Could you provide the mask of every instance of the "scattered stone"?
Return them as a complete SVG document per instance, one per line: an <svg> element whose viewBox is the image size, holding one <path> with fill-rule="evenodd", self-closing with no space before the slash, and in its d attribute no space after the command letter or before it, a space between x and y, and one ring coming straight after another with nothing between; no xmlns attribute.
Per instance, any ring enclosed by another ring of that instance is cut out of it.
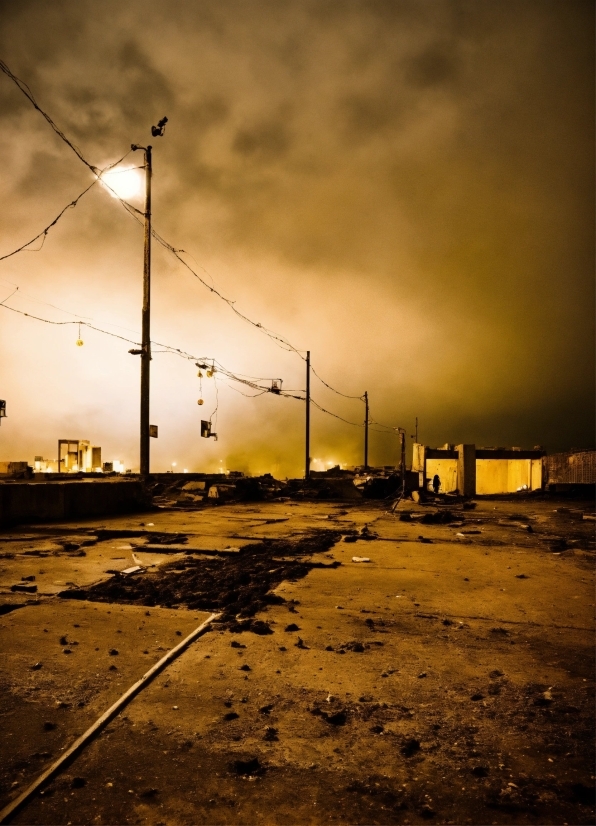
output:
<svg viewBox="0 0 596 826"><path fill-rule="evenodd" d="M484 695L480 692L476 692L469 698L473 701L479 701L484 699Z"/></svg>
<svg viewBox="0 0 596 826"><path fill-rule="evenodd" d="M34 575L28 575L30 576L25 576L21 577L21 581L24 582L33 582L36 580L36 576Z"/></svg>
<svg viewBox="0 0 596 826"><path fill-rule="evenodd" d="M74 777L71 783L71 787L75 789L82 788L86 785L87 782L85 778L80 777L76 776L78 777Z"/></svg>
<svg viewBox="0 0 596 826"><path fill-rule="evenodd" d="M55 730L57 726L58 725L53 722L47 721L43 723L43 730L46 731L51 731Z"/></svg>
<svg viewBox="0 0 596 826"><path fill-rule="evenodd" d="M64 635L60 637L60 645L65 646L69 644L68 641L67 636Z"/></svg>
<svg viewBox="0 0 596 826"><path fill-rule="evenodd" d="M425 672L421 672L418 676L419 679L425 678L428 676L427 672L423 671Z"/></svg>
<svg viewBox="0 0 596 826"><path fill-rule="evenodd" d="M453 621L447 618L442 620L442 624L446 626L450 626L453 625Z"/></svg>
<svg viewBox="0 0 596 826"><path fill-rule="evenodd" d="M155 788L149 788L141 792L139 796L146 799L152 798L158 794L159 794L159 790Z"/></svg>
<svg viewBox="0 0 596 826"><path fill-rule="evenodd" d="M230 770L234 773L240 776L255 776L263 774L265 770L261 765L257 757L246 760L235 760L230 765Z"/></svg>
<svg viewBox="0 0 596 826"><path fill-rule="evenodd" d="M325 649L327 651L334 651L334 647L331 645L327 645Z"/></svg>
<svg viewBox="0 0 596 826"><path fill-rule="evenodd" d="M300 649L308 650L309 648L299 636L298 639L296 643L295 642L295 647L302 648Z"/></svg>
<svg viewBox="0 0 596 826"><path fill-rule="evenodd" d="M284 631L287 632L293 632L301 630L299 626L295 623L290 623L285 627Z"/></svg>
<svg viewBox="0 0 596 826"><path fill-rule="evenodd" d="M279 646L279 651L283 652L287 651L287 648L284 646Z"/></svg>
<svg viewBox="0 0 596 826"><path fill-rule="evenodd" d="M114 649L110 649L109 654L111 656L115 656L119 655L119 651L117 649L113 648Z"/></svg>
<svg viewBox="0 0 596 826"><path fill-rule="evenodd" d="M251 671L251 667L247 664L243 664L243 665L239 667L239 670L244 671L246 672Z"/></svg>
<svg viewBox="0 0 596 826"><path fill-rule="evenodd" d="M431 544L432 542L432 540L421 535L420 536L419 534L418 539L421 543L427 544Z"/></svg>
<svg viewBox="0 0 596 826"><path fill-rule="evenodd" d="M353 557L352 558L352 562L357 563L367 563L371 562L371 559L367 557L363 557L355 556Z"/></svg>
<svg viewBox="0 0 596 826"><path fill-rule="evenodd" d="M436 812L426 803L421 810L421 814L424 819L431 819L436 816Z"/></svg>
<svg viewBox="0 0 596 826"><path fill-rule="evenodd" d="M498 669L494 669L489 673L489 677L492 679L496 679L504 676L504 673Z"/></svg>
<svg viewBox="0 0 596 826"><path fill-rule="evenodd" d="M263 740L270 742L277 741L279 740L278 736L278 731L275 727L267 726L264 733Z"/></svg>
<svg viewBox="0 0 596 826"><path fill-rule="evenodd" d="M420 742L415 738L407 738L404 742L402 746L401 751L402 755L408 758L414 755L420 750L421 746Z"/></svg>
<svg viewBox="0 0 596 826"><path fill-rule="evenodd" d="M67 648L64 648L63 651L64 654L68 655L73 653L71 649Z"/></svg>
<svg viewBox="0 0 596 826"><path fill-rule="evenodd" d="M324 719L330 724L336 726L342 726L346 724L347 718L347 714L345 710L342 710L330 715L323 714Z"/></svg>
<svg viewBox="0 0 596 826"><path fill-rule="evenodd" d="M110 671L116 671L118 670L116 666L112 664L109 668Z"/></svg>
<svg viewBox="0 0 596 826"><path fill-rule="evenodd" d="M526 575L522 573L523 574L516 575L516 578L521 579L528 579L530 578Z"/></svg>
<svg viewBox="0 0 596 826"><path fill-rule="evenodd" d="M382 725L378 724L377 725L373 725L370 729L371 733L376 734L381 734L384 732L384 728Z"/></svg>
<svg viewBox="0 0 596 826"><path fill-rule="evenodd" d="M506 629L502 627L494 627L490 629L490 632L497 635L508 636L510 632Z"/></svg>
<svg viewBox="0 0 596 826"><path fill-rule="evenodd" d="M272 710L274 706L273 704L268 704L259 708L259 712L262 714L269 715Z"/></svg>
<svg viewBox="0 0 596 826"><path fill-rule="evenodd" d="M245 649L247 645L242 644L235 640L232 640L230 644L232 648L241 649Z"/></svg>
<svg viewBox="0 0 596 826"><path fill-rule="evenodd" d="M343 542L350 543L354 543L356 542L358 537L355 535L347 535L343 537Z"/></svg>
<svg viewBox="0 0 596 826"><path fill-rule="evenodd" d="M553 697L551 691L547 690L534 700L533 704L537 706L541 706L543 707L551 705L553 701Z"/></svg>
<svg viewBox="0 0 596 826"><path fill-rule="evenodd" d="M240 715L237 712L231 711L227 713L223 716L224 721L230 721L238 719Z"/></svg>
<svg viewBox="0 0 596 826"><path fill-rule="evenodd" d="M37 662L31 666L31 670L36 671L41 669L43 664L41 663L43 662Z"/></svg>
<svg viewBox="0 0 596 826"><path fill-rule="evenodd" d="M11 586L11 592L35 593L37 592L37 585L33 584L25 584L19 583Z"/></svg>

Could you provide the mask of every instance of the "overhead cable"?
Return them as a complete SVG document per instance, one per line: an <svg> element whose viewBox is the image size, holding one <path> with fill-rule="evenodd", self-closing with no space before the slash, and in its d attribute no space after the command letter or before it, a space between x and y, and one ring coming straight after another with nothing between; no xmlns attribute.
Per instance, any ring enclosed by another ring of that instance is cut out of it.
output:
<svg viewBox="0 0 596 826"><path fill-rule="evenodd" d="M39 252L45 243L45 239L50 229L55 226L66 211L75 207L82 198L101 178L104 173L124 160L131 151L130 149L123 157L98 172L91 184L84 189L77 197L63 208L50 224L48 224L45 228L29 241L11 252L0 257L0 261L7 259L22 251L31 251L26 249L32 244L40 238L42 238L42 243L40 247L34 251Z"/></svg>
<svg viewBox="0 0 596 826"><path fill-rule="evenodd" d="M188 254L184 250L178 249L169 243L152 228L152 235L159 244L172 253L183 266L208 289L228 305L236 315L247 323L261 331L283 349L296 353L301 359L305 360L303 353L282 336L267 328L262 323L254 321L236 308L234 301L226 297L213 286L209 284L182 258L180 254ZM100 171L93 165L89 163L75 144L68 139L51 118L39 105L35 99L29 87L15 75L4 62L0 60L0 68L17 86L46 120L55 132L71 149L90 171L99 177ZM130 215L136 219L138 223L142 223L141 219L145 215L123 199L107 184L103 182L106 187L111 191ZM322 379L310 366L314 374L327 388L338 394L347 398L358 399L362 396L351 396L338 391ZM199 265L204 272L212 278L205 268Z"/></svg>

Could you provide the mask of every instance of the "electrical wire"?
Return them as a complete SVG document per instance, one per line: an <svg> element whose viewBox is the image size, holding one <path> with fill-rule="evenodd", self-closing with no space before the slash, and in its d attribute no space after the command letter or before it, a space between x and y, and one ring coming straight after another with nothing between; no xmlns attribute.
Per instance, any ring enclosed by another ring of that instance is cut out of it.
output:
<svg viewBox="0 0 596 826"><path fill-rule="evenodd" d="M297 354L302 360L306 360L302 351L295 347L285 338L266 327L262 323L254 321L235 307L235 301L226 297L212 285L208 284L181 256L186 253L183 249L178 249L168 242L152 228L151 233L153 238L162 246L173 254L180 263L212 293L225 302L236 315L247 323L263 332L281 348ZM39 106L27 84L20 80L9 68L4 61L0 60L0 68L17 86L46 120L54 131L69 147L85 165L96 176L100 177L100 170L88 162L79 149L58 127L50 116ZM123 207L138 223L142 223L140 217L145 217L143 213L117 195L111 187L103 181L104 185L111 191L120 202ZM330 390L341 396L360 400L363 396L351 396L335 389L321 378L311 365L314 375ZM201 265L197 266L213 280L211 274Z"/></svg>
<svg viewBox="0 0 596 826"><path fill-rule="evenodd" d="M34 107L47 121L53 130L76 155L94 174L98 173L98 169L89 163L75 144L69 140L63 132L58 127L49 115L39 106L27 84L19 79L9 68L4 61L0 60L0 70L6 74L17 86L23 94L27 97Z"/></svg>
<svg viewBox="0 0 596 826"><path fill-rule="evenodd" d="M11 252L0 257L0 262L13 256L22 251L26 251L37 252L41 250L45 242L46 237L50 229L55 226L67 210L74 208L87 192L99 182L105 173L122 162L132 150L129 150L123 157L99 171L92 183L88 186L72 201L62 209L50 224L49 224L33 238L29 241ZM42 237L42 244L37 250L28 250L26 248Z"/></svg>

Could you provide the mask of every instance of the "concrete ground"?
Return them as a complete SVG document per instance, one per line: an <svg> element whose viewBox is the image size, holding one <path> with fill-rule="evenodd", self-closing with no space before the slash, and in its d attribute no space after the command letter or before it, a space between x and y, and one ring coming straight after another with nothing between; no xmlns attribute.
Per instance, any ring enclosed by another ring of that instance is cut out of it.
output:
<svg viewBox="0 0 596 826"><path fill-rule="evenodd" d="M14 817L14 823L270 824L367 823L593 823L594 642L593 522L583 519L587 504L528 498L478 501L475 510L452 509L456 523L421 523L419 518L437 508L403 503L393 516L383 503L265 502L195 510L162 510L144 515L23 529L0 535L0 679L1 807L19 794L133 682L208 616L208 610L62 599L58 592L111 579L113 572L141 566L133 577L157 576L190 556L180 546L182 534L198 565L263 539L297 539L321 530L337 530L338 542L303 562L342 563L337 567L313 567L305 577L282 581L274 591L283 598L256 616L269 624L273 634L237 633L216 625L161 674L68 767ZM13 585L37 586L37 593L10 590ZM399 520L404 510L412 511L410 521ZM365 540L364 526L378 538ZM168 534L173 547L162 546Z"/></svg>

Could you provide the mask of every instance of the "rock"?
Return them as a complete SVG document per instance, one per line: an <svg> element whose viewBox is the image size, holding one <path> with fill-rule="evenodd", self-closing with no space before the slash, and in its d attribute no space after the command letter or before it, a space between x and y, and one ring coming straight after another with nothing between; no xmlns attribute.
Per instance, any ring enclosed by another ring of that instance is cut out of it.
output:
<svg viewBox="0 0 596 826"><path fill-rule="evenodd" d="M298 625L294 623L290 623L285 627L284 631L287 632L293 632L301 630Z"/></svg>
<svg viewBox="0 0 596 826"><path fill-rule="evenodd" d="M236 712L232 711L227 713L223 716L224 721L231 721L239 718L240 715Z"/></svg>
<svg viewBox="0 0 596 826"><path fill-rule="evenodd" d="M57 726L58 725L53 722L47 721L43 723L43 730L46 731L51 731L55 730Z"/></svg>
<svg viewBox="0 0 596 826"><path fill-rule="evenodd" d="M415 738L407 738L404 742L402 746L401 751L402 755L408 758L414 755L420 750L421 746L420 742Z"/></svg>
<svg viewBox="0 0 596 826"><path fill-rule="evenodd" d="M259 708L259 712L266 715L269 715L272 710L274 706L273 704L268 704Z"/></svg>
<svg viewBox="0 0 596 826"><path fill-rule="evenodd" d="M421 672L418 676L419 679L426 678L428 676L427 673L428 672Z"/></svg>
<svg viewBox="0 0 596 826"><path fill-rule="evenodd" d="M73 653L71 649L67 648L65 648L64 647L63 652L65 655L69 655Z"/></svg>
<svg viewBox="0 0 596 826"><path fill-rule="evenodd" d="M117 649L113 648L114 649L110 649L109 654L111 656L115 656L119 655L119 651Z"/></svg>
<svg viewBox="0 0 596 826"><path fill-rule="evenodd" d="M484 695L483 694L479 692L475 692L475 693L471 695L470 699L473 701L479 701L484 699Z"/></svg>
<svg viewBox="0 0 596 826"><path fill-rule="evenodd" d="M352 558L352 562L357 563L367 563L371 562L371 558L355 556L353 557Z"/></svg>
<svg viewBox="0 0 596 826"><path fill-rule="evenodd" d="M421 810L421 814L424 819L430 819L436 816L436 812L426 803Z"/></svg>
<svg viewBox="0 0 596 826"><path fill-rule="evenodd" d="M503 672L497 669L493 669L489 674L490 679L494 679L505 676Z"/></svg>
<svg viewBox="0 0 596 826"><path fill-rule="evenodd" d="M530 578L526 575L522 573L523 574L516 575L516 578L521 579L528 579Z"/></svg>
<svg viewBox="0 0 596 826"><path fill-rule="evenodd" d="M373 726L370 729L371 733L376 734L381 734L384 732L384 728L382 725L378 724Z"/></svg>
<svg viewBox="0 0 596 826"><path fill-rule="evenodd" d="M29 668L34 671L39 670L42 668L42 662L37 662Z"/></svg>
<svg viewBox="0 0 596 826"><path fill-rule="evenodd" d="M243 664L243 665L239 667L239 670L244 671L246 672L251 671L251 667L247 664Z"/></svg>
<svg viewBox="0 0 596 826"><path fill-rule="evenodd" d="M82 788L86 785L87 782L85 778L79 777L74 777L71 783L71 787L75 789Z"/></svg>
<svg viewBox="0 0 596 826"><path fill-rule="evenodd" d="M275 727L267 726L264 733L263 740L270 742L277 741L279 740L278 736L278 731Z"/></svg>
<svg viewBox="0 0 596 826"><path fill-rule="evenodd" d="M244 760L236 760L231 763L230 766L231 771L240 776L256 776L261 774L266 770L261 765L257 757Z"/></svg>
<svg viewBox="0 0 596 826"><path fill-rule="evenodd" d="M432 543L432 540L421 535L420 536L419 534L418 539L421 543L430 544Z"/></svg>
<svg viewBox="0 0 596 826"><path fill-rule="evenodd" d="M11 586L11 592L35 593L37 592L37 585L32 585L20 583Z"/></svg>
<svg viewBox="0 0 596 826"><path fill-rule="evenodd" d="M474 776L479 777L484 777L488 776L489 771L488 767L482 765L478 765L473 767L471 771Z"/></svg>
<svg viewBox="0 0 596 826"><path fill-rule="evenodd" d="M232 640L230 644L232 648L241 649L245 649L247 645L242 644L235 640Z"/></svg>
<svg viewBox="0 0 596 826"><path fill-rule="evenodd" d="M336 726L342 726L346 724L347 718L347 714L345 710L341 710L331 715L323 715L325 720L330 724Z"/></svg>
<svg viewBox="0 0 596 826"><path fill-rule="evenodd" d="M298 639L296 643L295 642L295 647L297 647L303 649L308 650L309 647L305 644L302 638L298 637Z"/></svg>
<svg viewBox="0 0 596 826"><path fill-rule="evenodd" d="M24 582L28 582L26 581L32 582L36 580L36 579L35 575L28 575L30 576L25 576L21 577L21 581Z"/></svg>
<svg viewBox="0 0 596 826"><path fill-rule="evenodd" d="M343 541L347 543L355 543L357 540L357 536L353 535L347 535L343 537Z"/></svg>

